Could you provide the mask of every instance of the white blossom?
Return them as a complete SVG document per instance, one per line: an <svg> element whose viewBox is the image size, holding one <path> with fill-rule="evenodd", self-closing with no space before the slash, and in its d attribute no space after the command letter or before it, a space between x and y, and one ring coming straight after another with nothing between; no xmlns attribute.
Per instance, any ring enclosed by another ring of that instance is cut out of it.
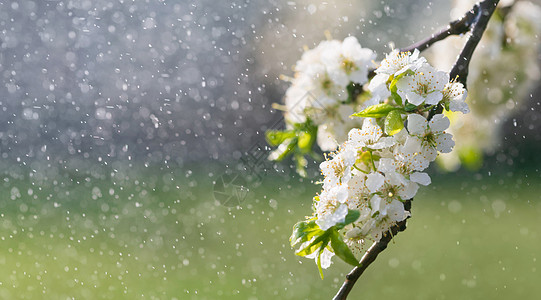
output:
<svg viewBox="0 0 541 300"><path fill-rule="evenodd" d="M436 114L429 122L422 116L415 114L410 114L407 119L408 121L407 128L410 135L406 141L405 150L410 153L421 152L425 158L431 161L435 160L438 151L442 153L447 153L451 151L454 145L454 142L451 134L445 133L445 130L449 127L450 123L448 118L441 114Z"/></svg>
<svg viewBox="0 0 541 300"><path fill-rule="evenodd" d="M316 223L322 230L326 230L333 226L337 225L336 224L344 222L345 218L348 213L348 208L346 204L342 204L332 212L327 213L317 217Z"/></svg>
<svg viewBox="0 0 541 300"><path fill-rule="evenodd" d="M419 52L416 48L413 53L407 52L400 52L397 48L387 55L375 72L378 74L385 74L391 76L397 76L409 70L415 71L426 63L426 59L422 57L419 57Z"/></svg>
<svg viewBox="0 0 541 300"><path fill-rule="evenodd" d="M398 94L402 97L403 100L408 100L409 103L416 105L426 104L433 105L437 104L443 97L442 91L445 85L449 80L449 75L445 72L437 70L427 64L425 64L412 75L407 75L398 80L396 85Z"/></svg>
<svg viewBox="0 0 541 300"><path fill-rule="evenodd" d="M361 149L365 147L372 149L381 149L386 148L392 146L395 142L392 137L383 137L383 132L381 128L376 124L375 119L371 118L365 118L363 124L362 129L355 128L350 131L348 135L348 144L357 149Z"/></svg>
<svg viewBox="0 0 541 300"><path fill-rule="evenodd" d="M335 154L332 158L325 161L320 164L320 168L322 173L325 177L324 183L326 188L331 188L343 184L347 184L351 177L351 173L353 166L355 163L355 151L350 147L345 147Z"/></svg>
<svg viewBox="0 0 541 300"><path fill-rule="evenodd" d="M368 69L376 55L372 50L366 48L362 48L358 41L355 37L346 37L339 47L331 48L327 48L322 54L322 58L327 68L330 77L333 81L338 83L343 86L347 86L351 82L362 84L366 83L368 79Z"/></svg>
<svg viewBox="0 0 541 300"><path fill-rule="evenodd" d="M449 110L456 112L460 111L465 114L469 112L469 107L465 101L467 97L467 92L462 83L456 82L448 82L445 86L442 92L443 96L443 102L449 104Z"/></svg>

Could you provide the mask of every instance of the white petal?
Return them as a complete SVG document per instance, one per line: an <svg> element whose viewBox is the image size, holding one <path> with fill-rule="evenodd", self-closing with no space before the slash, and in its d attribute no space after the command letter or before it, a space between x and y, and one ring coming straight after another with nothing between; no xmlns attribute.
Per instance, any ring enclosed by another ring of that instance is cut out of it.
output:
<svg viewBox="0 0 541 300"><path fill-rule="evenodd" d="M396 142L394 138L395 137L381 137L378 142L371 145L369 148L374 149L381 149L388 148L394 145Z"/></svg>
<svg viewBox="0 0 541 300"><path fill-rule="evenodd" d="M469 113L470 111L468 105L464 101L456 100L451 100L449 103L449 109L454 112L458 112L459 111L465 114Z"/></svg>
<svg viewBox="0 0 541 300"><path fill-rule="evenodd" d="M331 264L332 263L331 259L334 255L334 253L330 251L326 248L324 248L320 258L321 266L323 269L327 269ZM316 259L317 261L317 256Z"/></svg>
<svg viewBox="0 0 541 300"><path fill-rule="evenodd" d="M380 211L381 212L382 205L384 201L382 200L380 196L376 195L374 195L370 200L370 204L372 208L372 214L376 212L376 211Z"/></svg>
<svg viewBox="0 0 541 300"><path fill-rule="evenodd" d="M363 122L362 131L362 138L365 142L365 143L378 141L377 140L383 135L383 132L379 126L377 124L374 118L366 118Z"/></svg>
<svg viewBox="0 0 541 300"><path fill-rule="evenodd" d="M354 148L359 149L363 147L365 145L362 134L362 130L357 128L354 128L350 130L348 134L348 144L349 144Z"/></svg>
<svg viewBox="0 0 541 300"><path fill-rule="evenodd" d="M407 184L408 180L401 174L396 172L388 172L385 177L385 181L390 184L398 186Z"/></svg>
<svg viewBox="0 0 541 300"><path fill-rule="evenodd" d="M392 221L397 222L404 220L406 218L406 214L403 203L397 200L393 200L390 204L387 205L387 214L390 218Z"/></svg>
<svg viewBox="0 0 541 300"><path fill-rule="evenodd" d="M421 151L421 140L419 137L415 136L408 136L403 146L402 147L402 151L405 153L416 153Z"/></svg>
<svg viewBox="0 0 541 300"><path fill-rule="evenodd" d="M380 171L385 173L390 172L396 172L396 165L394 159L388 158L381 158L379 162L378 169Z"/></svg>
<svg viewBox="0 0 541 300"><path fill-rule="evenodd" d="M439 91L435 91L433 92L428 94L425 99L425 103L430 105L434 105L441 101L443 97L442 93Z"/></svg>
<svg viewBox="0 0 541 300"><path fill-rule="evenodd" d="M346 204L341 204L333 213L329 213L322 216L318 216L318 219L316 220L316 224L324 231L334 226L338 223L341 223L345 221L345 218L348 212L348 208Z"/></svg>
<svg viewBox="0 0 541 300"><path fill-rule="evenodd" d="M348 192L347 183L343 182L342 181L342 185L337 186L333 189L335 189L334 194L336 198L337 201L341 203L345 203L348 199Z"/></svg>
<svg viewBox="0 0 541 300"><path fill-rule="evenodd" d="M321 150L324 151L335 151L338 146L338 144L336 140L333 135L332 130L330 130L330 126L329 124L326 124L318 126L317 135L317 143Z"/></svg>
<svg viewBox="0 0 541 300"><path fill-rule="evenodd" d="M431 179L427 173L419 172L415 172L410 175L410 180L414 182L418 183L425 186L429 185L431 183Z"/></svg>
<svg viewBox="0 0 541 300"><path fill-rule="evenodd" d="M420 135L424 133L426 131L427 127L427 121L423 116L416 114L409 114L407 120L407 126L408 132L412 135Z"/></svg>
<svg viewBox="0 0 541 300"><path fill-rule="evenodd" d="M447 117L442 114L436 114L429 122L429 126L431 131L434 132L442 132L447 129L450 125L450 121Z"/></svg>
<svg viewBox="0 0 541 300"><path fill-rule="evenodd" d="M385 180L385 177L379 173L372 173L367 175L366 183L366 187L367 187L370 193L374 193L378 191L383 185Z"/></svg>
<svg viewBox="0 0 541 300"><path fill-rule="evenodd" d="M404 200L411 199L416 195L418 188L418 187L417 183L410 181L408 181L404 186L399 189L398 193L400 197Z"/></svg>
<svg viewBox="0 0 541 300"><path fill-rule="evenodd" d="M437 147L436 145L437 150L443 153L447 153L451 152L453 147L454 147L455 143L452 138L452 135L448 133L444 133L436 137L436 139Z"/></svg>
<svg viewBox="0 0 541 300"><path fill-rule="evenodd" d="M425 100L425 98L424 97L419 95L416 93L411 91L407 91L406 93L406 97L409 103L410 103L417 106L422 104Z"/></svg>
<svg viewBox="0 0 541 300"><path fill-rule="evenodd" d="M346 232L345 236L349 239L356 238L361 238L362 236L362 232L360 228L359 227L355 227Z"/></svg>

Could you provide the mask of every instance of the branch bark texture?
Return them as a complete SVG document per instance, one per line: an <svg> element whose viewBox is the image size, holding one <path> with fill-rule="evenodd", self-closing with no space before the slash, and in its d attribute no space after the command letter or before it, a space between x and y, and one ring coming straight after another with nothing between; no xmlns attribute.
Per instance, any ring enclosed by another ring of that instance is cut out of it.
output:
<svg viewBox="0 0 541 300"><path fill-rule="evenodd" d="M451 35L459 35L471 31L471 35L468 38L462 50L450 72L450 78L456 80L466 86L469 64L472 56L484 32L491 17L494 12L499 0L485 0L478 3L461 18L452 22L445 28L439 31L428 38L400 50L404 52L416 50L422 51L429 47L436 42L442 40ZM396 234L406 229L406 219L391 227L390 231L379 240L372 245L361 259L359 266L354 268L350 273L346 275L346 279L333 300L342 300L346 299L356 282L368 267L368 266L374 262L379 254L387 248L388 244ZM442 111L441 105L429 112L428 120L436 114ZM411 199L405 202L405 209L410 211L411 207Z"/></svg>

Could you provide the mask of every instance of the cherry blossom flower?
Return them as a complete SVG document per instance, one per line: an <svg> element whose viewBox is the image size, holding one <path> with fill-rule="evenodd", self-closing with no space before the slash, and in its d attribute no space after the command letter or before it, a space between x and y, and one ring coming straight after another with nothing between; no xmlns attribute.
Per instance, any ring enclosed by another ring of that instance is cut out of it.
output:
<svg viewBox="0 0 541 300"><path fill-rule="evenodd" d="M332 48L327 48L322 54L322 59L326 66L330 77L333 81L345 86L352 82L362 84L366 83L368 80L368 69L372 61L376 56L374 52L367 48L362 48L358 41L355 37L348 37L341 43L340 47Z"/></svg>
<svg viewBox="0 0 541 300"><path fill-rule="evenodd" d="M451 152L454 145L454 142L451 134L445 133L445 130L449 127L450 123L448 118L441 114L437 114L428 122L423 116L416 114L410 114L408 117L407 128L410 135L408 138L404 147L406 152L414 153L417 152L422 152L423 156L430 161L435 160L438 151L442 153L446 153Z"/></svg>
<svg viewBox="0 0 541 300"><path fill-rule="evenodd" d="M361 149L365 147L372 149L381 149L389 147L395 144L395 140L391 137L383 137L383 132L381 128L376 124L375 119L371 118L365 118L361 129L355 128L350 131L348 135L348 144L357 149Z"/></svg>
<svg viewBox="0 0 541 300"><path fill-rule="evenodd" d="M413 53L409 52L400 52L397 48L387 55L375 72L378 74L385 74L391 76L397 76L409 70L415 71L426 63L426 59L422 57L418 57L420 53L416 48Z"/></svg>
<svg viewBox="0 0 541 300"><path fill-rule="evenodd" d="M412 75L407 75L398 80L396 85L398 94L410 103L416 105L426 104L433 105L437 104L443 97L442 91L444 87L449 80L449 75L445 72L437 70L427 64L425 64Z"/></svg>
<svg viewBox="0 0 541 300"><path fill-rule="evenodd" d="M465 101L467 96L466 90L462 84L458 82L448 82L444 87L442 92L443 96L442 103L448 103L450 111L457 112L459 111L465 114L469 112L469 107Z"/></svg>

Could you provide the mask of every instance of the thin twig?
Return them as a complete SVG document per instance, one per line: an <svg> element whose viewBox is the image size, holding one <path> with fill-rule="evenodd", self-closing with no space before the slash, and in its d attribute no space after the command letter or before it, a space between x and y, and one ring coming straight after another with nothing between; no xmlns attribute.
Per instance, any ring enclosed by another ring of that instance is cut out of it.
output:
<svg viewBox="0 0 541 300"><path fill-rule="evenodd" d="M480 12L478 19L473 28L472 33L468 39L450 72L450 78L454 78L458 77L458 81L462 83L465 87L468 74L469 63L474 52L479 42L480 41L490 19L499 1L500 0L486 0L477 4Z"/></svg>
<svg viewBox="0 0 541 300"><path fill-rule="evenodd" d="M450 23L448 27L431 36L432 37L400 50L403 51L413 51L415 48L421 51L429 47L434 43L451 35L467 33L470 29L472 33L468 39L450 72L450 78L454 79L458 77L458 81L466 86L469 63L474 52L499 1L500 0L484 0L476 5L460 19ZM391 227L388 233L370 247L360 261L360 266L354 268L346 277L345 281L333 299L334 300L345 300L358 279L368 267L387 246L394 236L400 232L406 229L406 219ZM441 112L442 107L441 105L430 111L428 118L432 118L436 113ZM405 209L410 211L411 205L411 199L405 202Z"/></svg>
<svg viewBox="0 0 541 300"><path fill-rule="evenodd" d="M472 32L465 44L455 63L450 71L450 77L452 80L456 79L466 87L467 85L467 79L469 71L469 64L473 54L486 29L488 22L495 10L499 0L486 0L476 4L479 8L479 15L473 27ZM430 111L428 117L429 119L443 111L443 108L440 104Z"/></svg>
<svg viewBox="0 0 541 300"><path fill-rule="evenodd" d="M479 12L479 6L475 5L472 10L468 11L465 15L458 19L451 22L444 28L425 39L404 48L400 49L401 52L413 52L413 50L417 49L422 52L424 50L428 48L433 44L450 36L463 34L468 32L476 21L476 17Z"/></svg>

